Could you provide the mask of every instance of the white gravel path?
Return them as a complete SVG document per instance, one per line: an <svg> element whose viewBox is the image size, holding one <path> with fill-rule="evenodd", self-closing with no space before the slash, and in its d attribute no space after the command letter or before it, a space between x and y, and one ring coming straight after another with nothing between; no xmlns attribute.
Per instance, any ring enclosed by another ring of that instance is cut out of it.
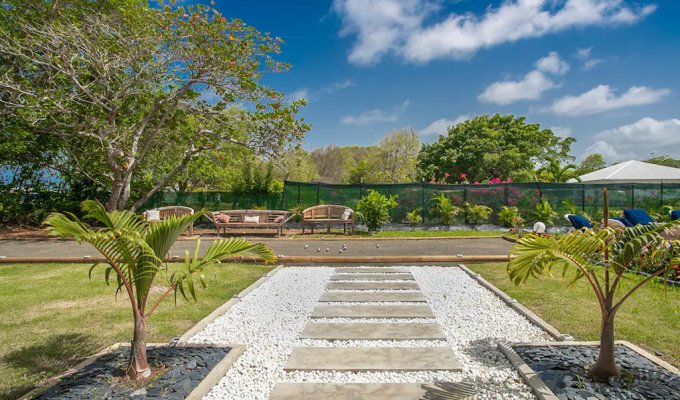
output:
<svg viewBox="0 0 680 400"><path fill-rule="evenodd" d="M204 399L266 400L275 383L284 377L283 367L297 341L299 333L307 323L312 312L333 272L333 268L288 267L278 271L262 285L251 292L225 314L206 327L207 328L189 340L193 343L237 343L247 345L246 349L234 365Z"/></svg>
<svg viewBox="0 0 680 400"><path fill-rule="evenodd" d="M446 341L331 341L299 339L299 334L310 319L310 315L335 269L326 267L287 267L276 273L262 285L251 292L226 313L189 341L196 343L242 343L248 348L205 399L265 400L276 382L429 382L438 380L475 383L479 391L478 399L533 399L533 396L496 346L498 342L531 341L550 340L549 336L504 303L457 267L407 267L416 279L434 314L437 319L314 319L314 322L438 322L448 337ZM295 346L337 347L353 347L362 345L374 347L387 346L450 346L463 365L463 372L365 372L361 373L339 372L284 372L283 367Z"/></svg>

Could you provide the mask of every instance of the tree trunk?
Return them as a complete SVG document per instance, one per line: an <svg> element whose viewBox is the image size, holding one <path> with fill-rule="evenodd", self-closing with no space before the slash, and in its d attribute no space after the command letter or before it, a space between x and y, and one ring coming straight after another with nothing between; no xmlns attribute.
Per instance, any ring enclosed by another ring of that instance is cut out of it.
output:
<svg viewBox="0 0 680 400"><path fill-rule="evenodd" d="M117 207L121 193L123 189L123 184L122 180L115 178L112 184L111 194L107 202L106 207L107 211L113 211L117 210Z"/></svg>
<svg viewBox="0 0 680 400"><path fill-rule="evenodd" d="M614 342L614 314L610 314L603 318L602 320L599 352L597 361L592 366L589 373L596 379L605 383L611 377L616 377L620 376L620 370L615 361L614 352L615 343Z"/></svg>
<svg viewBox="0 0 680 400"><path fill-rule="evenodd" d="M147 322L145 317L140 315L141 316L135 316L134 327L134 333L133 340L131 344L130 360L126 372L127 376L132 380L139 381L147 378L152 374L147 361L146 347L147 329L146 324Z"/></svg>

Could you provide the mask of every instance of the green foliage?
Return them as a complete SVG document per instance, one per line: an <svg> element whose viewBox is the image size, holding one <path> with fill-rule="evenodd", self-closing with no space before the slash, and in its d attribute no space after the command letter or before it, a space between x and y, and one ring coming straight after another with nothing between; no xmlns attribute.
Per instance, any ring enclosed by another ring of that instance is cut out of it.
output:
<svg viewBox="0 0 680 400"><path fill-rule="evenodd" d="M552 224L555 219L558 215L553 209L549 202L544 199L536 204L535 208L532 215L534 221L539 221L544 223L548 225Z"/></svg>
<svg viewBox="0 0 680 400"><path fill-rule="evenodd" d="M587 156L579 165L576 171L579 176L605 168L607 165L602 155L598 153L594 153Z"/></svg>
<svg viewBox="0 0 680 400"><path fill-rule="evenodd" d="M521 216L519 211L517 207L513 207L503 206L498 213L498 219L501 224L506 227L511 228L515 228L521 226L525 221Z"/></svg>
<svg viewBox="0 0 680 400"><path fill-rule="evenodd" d="M389 211L397 206L396 200L397 196L391 194L389 198L382 194L373 190L369 190L367 195L361 198L357 205L357 210L360 217L366 224L370 232L376 231L384 224L390 221Z"/></svg>
<svg viewBox="0 0 680 400"><path fill-rule="evenodd" d="M417 175L417 160L418 154L421 148L421 139L419 134L413 128L404 128L390 131L388 134L381 138L377 145L378 151L377 157L373 162L376 173L375 183L400 183L415 182Z"/></svg>
<svg viewBox="0 0 680 400"><path fill-rule="evenodd" d="M422 208L418 207L406 213L405 220L405 222L409 224L410 225L417 225L422 223L423 222L422 213Z"/></svg>
<svg viewBox="0 0 680 400"><path fill-rule="evenodd" d="M272 162L265 165L260 163L246 162L242 163L242 167L240 174L236 175L235 179L232 184L231 191L237 194L268 195L274 194L282 191L283 187L282 183L274 178Z"/></svg>
<svg viewBox="0 0 680 400"><path fill-rule="evenodd" d="M669 156L656 156L646 160L646 162L659 165L671 167L676 168L680 168L680 159L673 158Z"/></svg>
<svg viewBox="0 0 680 400"><path fill-rule="evenodd" d="M545 164L551 157L560 160L568 160L570 147L574 140L573 138L562 139L548 129L541 129L539 124L527 124L524 117L497 114L492 116L482 115L450 127L446 136L442 136L432 144L423 146L419 155L419 174L421 179L442 181L447 173L458 180L461 173L466 173L469 181L482 181L495 177L503 179L510 177L517 171L533 170L535 164Z"/></svg>
<svg viewBox="0 0 680 400"><path fill-rule="evenodd" d="M493 213L493 209L487 206L483 205L476 205L465 202L463 208L467 222L471 224L483 224L488 222L490 217Z"/></svg>
<svg viewBox="0 0 680 400"><path fill-rule="evenodd" d="M547 164L537 170L537 174L540 180L544 182L550 182L565 183L571 180L581 181L579 174L577 172L577 164L569 164L562 166L559 160L553 158L549 158Z"/></svg>
<svg viewBox="0 0 680 400"><path fill-rule="evenodd" d="M135 333L133 341L142 347L144 355L133 352L128 373L132 378L137 378L137 374L147 371L145 348L146 322L163 299L170 293L180 294L187 299L196 299L196 284L205 285L204 269L218 263L226 257L234 255L248 255L260 257L267 263L277 260L272 251L262 244L252 244L240 238L232 238L213 242L203 257L199 257L200 243L197 243L192 256L186 251L183 265L169 277L168 287L148 310L147 307L150 291L161 268L167 268L164 259L181 233L203 215L202 211L192 215L168 218L156 223L148 223L130 211L119 211L107 212L104 206L97 201L87 200L81 204L86 219L94 220L104 228L94 228L72 215L53 213L45 221L48 231L52 235L88 243L96 249L106 258L107 262L94 264L90 270L90 276L94 268L101 264L105 265L105 277L107 284L114 283L117 292L125 292L133 310Z"/></svg>
<svg viewBox="0 0 680 400"><path fill-rule="evenodd" d="M441 224L446 225L451 225L455 220L457 216L461 213L462 209L454 205L449 197L444 193L437 194L433 194L431 199L432 207L430 207L430 213L433 217L438 218Z"/></svg>

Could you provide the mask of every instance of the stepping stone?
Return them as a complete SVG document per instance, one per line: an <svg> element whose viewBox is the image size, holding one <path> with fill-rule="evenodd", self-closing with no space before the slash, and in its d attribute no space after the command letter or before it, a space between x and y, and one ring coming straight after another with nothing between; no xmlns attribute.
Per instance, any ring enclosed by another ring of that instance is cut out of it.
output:
<svg viewBox="0 0 680 400"><path fill-rule="evenodd" d="M330 281L339 281L344 280L349 281L358 280L375 281L396 280L400 280L415 281L414 277L409 273L394 273L390 274L338 274L331 276Z"/></svg>
<svg viewBox="0 0 680 400"><path fill-rule="evenodd" d="M309 323L302 332L300 337L304 339L343 340L445 340L446 337L439 324L433 323Z"/></svg>
<svg viewBox="0 0 680 400"><path fill-rule="evenodd" d="M314 318L434 318L429 305L339 305L329 305L323 304L317 306L313 311L311 317Z"/></svg>
<svg viewBox="0 0 680 400"><path fill-rule="evenodd" d="M326 287L327 290L418 290L419 288L418 284L414 281L396 282L382 282L377 281L373 282L329 282Z"/></svg>
<svg viewBox="0 0 680 400"><path fill-rule="evenodd" d="M471 384L439 382L432 384L410 383L349 383L345 384L325 383L277 383L268 400L317 400L321 399L336 400L419 400L426 399L473 400L477 399L476 392Z"/></svg>
<svg viewBox="0 0 680 400"><path fill-rule="evenodd" d="M461 371L462 367L449 347L353 347L349 348L333 347L298 347L293 349L292 354L283 369L287 371L301 370L306 371L324 370L343 371L420 371L424 370L431 371Z"/></svg>
<svg viewBox="0 0 680 400"><path fill-rule="evenodd" d="M405 273L409 272L406 268L383 267L339 267L334 269L336 273Z"/></svg>
<svg viewBox="0 0 680 400"><path fill-rule="evenodd" d="M319 301L322 302L426 302L426 299L421 292L384 292L327 292L323 294Z"/></svg>

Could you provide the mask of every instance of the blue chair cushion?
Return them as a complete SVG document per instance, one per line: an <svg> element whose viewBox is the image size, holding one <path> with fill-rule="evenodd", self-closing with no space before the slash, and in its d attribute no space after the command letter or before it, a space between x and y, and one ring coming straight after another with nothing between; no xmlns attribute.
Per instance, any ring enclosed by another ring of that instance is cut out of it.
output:
<svg viewBox="0 0 680 400"><path fill-rule="evenodd" d="M578 230L584 228L592 229L592 224L588 220L581 216L574 214L570 214L568 218L574 228Z"/></svg>
<svg viewBox="0 0 680 400"><path fill-rule="evenodd" d="M653 219L642 209L628 209L623 211L624 213L624 217L630 221L634 225L648 225L654 223Z"/></svg>
<svg viewBox="0 0 680 400"><path fill-rule="evenodd" d="M628 227L632 227L634 226L629 220L624 217L615 217L611 219L613 219L619 221L624 224L624 226Z"/></svg>
<svg viewBox="0 0 680 400"><path fill-rule="evenodd" d="M676 220L680 219L680 210L672 210L670 214L672 220Z"/></svg>

